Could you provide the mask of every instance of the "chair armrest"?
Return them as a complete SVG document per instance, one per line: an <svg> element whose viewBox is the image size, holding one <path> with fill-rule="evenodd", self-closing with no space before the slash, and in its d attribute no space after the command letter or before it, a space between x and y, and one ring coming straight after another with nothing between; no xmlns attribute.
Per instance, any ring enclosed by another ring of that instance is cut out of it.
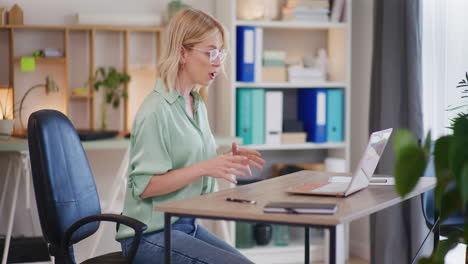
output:
<svg viewBox="0 0 468 264"><path fill-rule="evenodd" d="M116 222L130 227L135 230L135 235L131 250L130 251L128 256L127 256L129 263L132 263L134 257L138 249L142 234L147 228L147 225L138 220L131 218L127 216L114 214L98 214L96 215L92 215L79 220L67 229L64 235L62 242L62 246L65 250L66 258L71 261L71 257L68 250L71 244L71 239L74 232L84 225L92 222L101 221Z"/></svg>

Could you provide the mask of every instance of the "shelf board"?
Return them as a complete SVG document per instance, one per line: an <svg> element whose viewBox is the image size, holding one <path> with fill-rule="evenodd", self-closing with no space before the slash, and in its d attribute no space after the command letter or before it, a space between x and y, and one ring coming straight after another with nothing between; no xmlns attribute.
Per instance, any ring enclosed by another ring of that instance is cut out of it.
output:
<svg viewBox="0 0 468 264"><path fill-rule="evenodd" d="M337 149L346 148L346 143L342 142L338 142L340 143L311 143L295 144L291 144L269 145L264 144L260 145L243 145L243 147L250 149L258 150L262 151L267 150L298 150L319 149Z"/></svg>
<svg viewBox="0 0 468 264"><path fill-rule="evenodd" d="M304 244L291 244L283 247L267 245L269 246L258 246L253 248L245 249L239 249L240 252L248 258L256 263L301 263L304 259ZM322 260L324 255L323 256L324 249L323 244L310 244L310 252L311 260L314 261Z"/></svg>
<svg viewBox="0 0 468 264"><path fill-rule="evenodd" d="M284 82L261 82L257 83L253 82L252 83L246 82L236 82L235 85L236 88L242 87L251 88L342 88L347 86L347 84L343 82L331 82L325 81L327 82L306 82L302 83Z"/></svg>
<svg viewBox="0 0 468 264"><path fill-rule="evenodd" d="M28 29L37 30L65 30L88 31L92 30L105 31L127 31L125 30L131 31L154 32L159 32L163 31L163 27L159 26L135 26L113 25L83 25L61 26L37 25L0 25L0 29L4 28L9 29Z"/></svg>
<svg viewBox="0 0 468 264"><path fill-rule="evenodd" d="M7 89L11 88L11 86L7 84L0 84L0 89Z"/></svg>
<svg viewBox="0 0 468 264"><path fill-rule="evenodd" d="M91 95L89 93L77 94L73 94L73 92L70 96L70 100L86 100L91 98Z"/></svg>
<svg viewBox="0 0 468 264"><path fill-rule="evenodd" d="M47 58L39 57L35 59L35 63L38 64L64 64L66 63L66 59L62 57L60 58ZM15 63L21 63L21 57L15 57L14 60Z"/></svg>
<svg viewBox="0 0 468 264"><path fill-rule="evenodd" d="M301 29L324 29L343 28L347 28L347 24L345 23L318 22L294 21L257 21L237 20L236 23L237 26L250 26L268 28L278 28Z"/></svg>

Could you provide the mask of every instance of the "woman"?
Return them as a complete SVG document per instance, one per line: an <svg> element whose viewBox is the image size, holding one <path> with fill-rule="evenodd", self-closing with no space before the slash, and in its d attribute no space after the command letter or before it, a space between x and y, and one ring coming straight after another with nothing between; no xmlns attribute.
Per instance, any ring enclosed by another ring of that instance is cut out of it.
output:
<svg viewBox="0 0 468 264"><path fill-rule="evenodd" d="M138 219L148 225L137 252L135 263L152 263L161 262L164 258L164 213L154 210L155 206L159 204L212 192L216 177L236 184L231 175L241 176L245 173L251 177L250 165L262 170L263 160L258 152L240 148L233 142L231 152L224 155L216 156L216 146L208 123L206 108L198 92L199 87L210 85L220 71L226 55L226 34L221 24L211 16L201 11L193 9L184 9L177 13L167 27L163 54L158 65L161 78L157 79L154 91L149 94L139 109L132 127L129 177L123 214ZM174 263L252 263L238 251L200 226L196 225L193 218L182 218L173 220L172 229L173 248L172 259ZM128 253L132 244L134 233L132 229L121 225L116 238L121 242L124 254Z"/></svg>

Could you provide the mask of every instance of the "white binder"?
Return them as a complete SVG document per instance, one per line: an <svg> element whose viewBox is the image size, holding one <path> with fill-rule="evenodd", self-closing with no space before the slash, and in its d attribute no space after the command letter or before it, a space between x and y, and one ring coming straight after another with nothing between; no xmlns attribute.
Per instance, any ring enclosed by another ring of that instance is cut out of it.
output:
<svg viewBox="0 0 468 264"><path fill-rule="evenodd" d="M267 144L275 145L277 144L281 144L282 125L283 117L283 92L279 91L266 91L265 94L265 131L266 129L265 142Z"/></svg>

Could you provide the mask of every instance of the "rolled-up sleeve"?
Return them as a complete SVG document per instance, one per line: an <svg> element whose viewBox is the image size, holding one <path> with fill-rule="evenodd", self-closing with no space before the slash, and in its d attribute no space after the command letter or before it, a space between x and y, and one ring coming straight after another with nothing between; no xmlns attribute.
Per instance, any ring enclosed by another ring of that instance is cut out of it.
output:
<svg viewBox="0 0 468 264"><path fill-rule="evenodd" d="M135 122L131 140L131 149L132 155L130 155L129 174L128 184L133 196L138 199L141 199L140 196L146 188L153 175L158 174L163 174L172 169L172 160L169 151L169 134L166 128L165 123L164 116L156 113L152 113Z"/></svg>

